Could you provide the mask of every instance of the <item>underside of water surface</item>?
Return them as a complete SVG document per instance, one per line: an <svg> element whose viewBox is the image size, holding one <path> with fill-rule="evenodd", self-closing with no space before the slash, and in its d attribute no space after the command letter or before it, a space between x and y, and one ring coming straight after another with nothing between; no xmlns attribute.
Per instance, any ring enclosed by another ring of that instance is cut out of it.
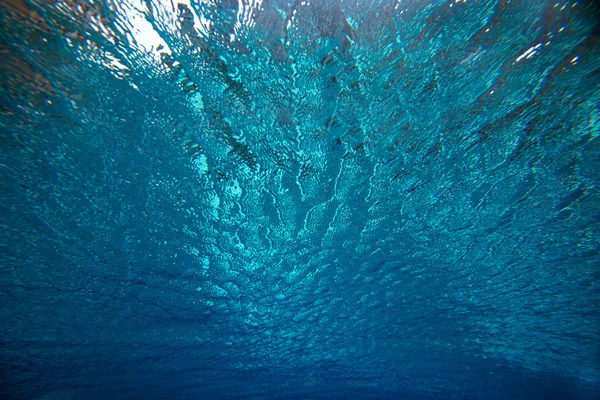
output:
<svg viewBox="0 0 600 400"><path fill-rule="evenodd" d="M2 0L0 8L0 395L4 399L70 400L91 399L409 399L600 399L600 8L594 1L496 0Z"/></svg>

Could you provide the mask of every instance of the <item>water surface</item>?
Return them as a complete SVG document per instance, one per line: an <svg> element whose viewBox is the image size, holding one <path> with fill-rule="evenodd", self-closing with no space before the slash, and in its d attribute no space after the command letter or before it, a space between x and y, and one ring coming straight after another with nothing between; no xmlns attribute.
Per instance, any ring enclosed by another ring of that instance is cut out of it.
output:
<svg viewBox="0 0 600 400"><path fill-rule="evenodd" d="M369 1L309 0L39 1L5 0L0 6L0 143L0 396L9 399L595 399L600 395L600 109L599 8L591 1Z"/></svg>

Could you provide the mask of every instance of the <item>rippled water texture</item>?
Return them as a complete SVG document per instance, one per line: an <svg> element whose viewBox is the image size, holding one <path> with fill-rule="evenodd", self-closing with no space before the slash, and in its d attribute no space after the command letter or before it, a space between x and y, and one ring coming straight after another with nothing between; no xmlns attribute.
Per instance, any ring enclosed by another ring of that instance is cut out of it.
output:
<svg viewBox="0 0 600 400"><path fill-rule="evenodd" d="M72 400L93 399L597 399L600 394L600 70L598 6L591 1L496 0L492 1L200 0L53 1L3 0L0 6L1 101L0 216L0 396L4 399Z"/></svg>

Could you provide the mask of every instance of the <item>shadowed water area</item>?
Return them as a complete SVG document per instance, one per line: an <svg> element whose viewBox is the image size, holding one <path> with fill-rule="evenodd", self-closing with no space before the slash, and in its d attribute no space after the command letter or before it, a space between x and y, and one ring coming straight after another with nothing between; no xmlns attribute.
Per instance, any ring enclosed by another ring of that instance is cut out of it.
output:
<svg viewBox="0 0 600 400"><path fill-rule="evenodd" d="M37 400L156 399L470 399L596 399L600 398L600 9L594 1L496 0L492 1L256 0L3 0L0 11L0 398Z"/></svg>

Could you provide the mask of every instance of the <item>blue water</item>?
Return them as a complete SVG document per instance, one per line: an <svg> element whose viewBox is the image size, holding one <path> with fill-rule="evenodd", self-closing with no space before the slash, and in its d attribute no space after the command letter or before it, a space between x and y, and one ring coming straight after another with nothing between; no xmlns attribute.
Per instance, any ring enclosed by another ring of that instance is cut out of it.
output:
<svg viewBox="0 0 600 400"><path fill-rule="evenodd" d="M70 400L93 399L599 399L600 393L600 20L595 2L524 0L473 1L220 0L208 1L4 0L0 6L0 200L0 398L5 399Z"/></svg>

